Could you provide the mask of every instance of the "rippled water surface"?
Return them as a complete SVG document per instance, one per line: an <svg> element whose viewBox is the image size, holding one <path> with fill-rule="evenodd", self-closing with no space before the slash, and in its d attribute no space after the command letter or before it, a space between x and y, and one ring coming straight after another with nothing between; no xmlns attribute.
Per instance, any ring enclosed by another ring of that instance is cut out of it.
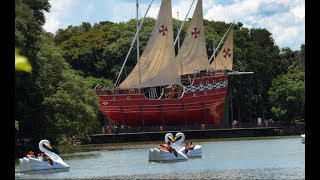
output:
<svg viewBox="0 0 320 180"><path fill-rule="evenodd" d="M180 162L164 163L148 162L148 149L159 146L159 142L144 144L128 144L128 150L122 150L110 151L106 150L102 151L88 152L88 154L96 154L87 158L78 158L64 161L70 165L70 171L66 172L42 174L37 174L19 173L18 167L16 167L15 179L305 179L305 145L301 143L300 135L280 138L264 138L253 140L239 140L217 141L211 140L201 141L193 140L193 144L198 144L202 146L203 157ZM108 144L104 144L103 146L108 146Z"/></svg>

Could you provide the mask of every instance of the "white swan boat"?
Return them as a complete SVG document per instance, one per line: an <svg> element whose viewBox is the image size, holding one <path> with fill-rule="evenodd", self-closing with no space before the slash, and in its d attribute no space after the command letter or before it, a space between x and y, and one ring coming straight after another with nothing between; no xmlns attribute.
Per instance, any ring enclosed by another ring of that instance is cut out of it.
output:
<svg viewBox="0 0 320 180"><path fill-rule="evenodd" d="M20 172L40 172L38 171L45 172L62 172L69 171L70 166L63 161L57 154L46 149L43 145L45 145L49 148L51 149L51 146L49 141L44 139L39 142L39 149L48 156L50 157L53 162L52 165L48 162L37 158L27 157L19 158Z"/></svg>
<svg viewBox="0 0 320 180"><path fill-rule="evenodd" d="M202 147L199 145L195 145L193 149L192 150L190 149L186 154L185 149L185 147L181 145L185 139L185 137L184 133L180 132L178 132L175 137L174 137L172 133L167 133L165 136L165 141L166 143L171 142L171 147L172 147L177 151L178 155L179 156L175 156L174 154L162 149L158 148L150 148L149 151L149 161L166 161L183 160L187 160L188 158L201 157L202 157Z"/></svg>
<svg viewBox="0 0 320 180"><path fill-rule="evenodd" d="M301 137L302 144L305 144L305 134L302 134Z"/></svg>
<svg viewBox="0 0 320 180"><path fill-rule="evenodd" d="M190 158L193 157L202 157L202 146L200 145L195 145L193 149L188 150L188 151L186 154L185 147L186 146L182 146L183 141L185 140L185 136L184 133L180 132L178 132L175 136L173 140L172 146L173 148L178 149L188 157ZM173 137L174 136L170 133L169 132L166 136L170 137L170 138L169 138L165 138L169 140L171 138L171 140Z"/></svg>
<svg viewBox="0 0 320 180"><path fill-rule="evenodd" d="M177 149L173 146L173 140L174 142L173 136L171 133L167 133L165 136L165 142L167 143L170 141L172 144L171 145L172 147L176 149L177 154L177 157L174 153L170 153L169 151L161 149L162 148L150 148L149 151L149 161L175 161L188 160L188 157L183 153L182 153L180 149Z"/></svg>

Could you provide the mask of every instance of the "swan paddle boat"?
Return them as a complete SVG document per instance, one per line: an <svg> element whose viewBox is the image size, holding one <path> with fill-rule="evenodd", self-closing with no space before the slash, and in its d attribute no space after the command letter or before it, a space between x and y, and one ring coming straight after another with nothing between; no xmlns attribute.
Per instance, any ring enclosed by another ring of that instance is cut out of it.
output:
<svg viewBox="0 0 320 180"><path fill-rule="evenodd" d="M174 148L173 144L174 138L173 140L173 136L171 133L167 133L165 136L165 141L166 143L170 142L172 147L175 149L176 153L170 152L161 148L150 148L149 151L149 161L181 161L188 160L188 157L179 149Z"/></svg>
<svg viewBox="0 0 320 180"><path fill-rule="evenodd" d="M180 132L178 132L173 139L172 147L176 149L178 149L188 157L190 158L193 157L202 157L202 146L200 145L196 145L192 148L194 149L189 149L186 153L186 147L181 145L185 139L185 137L184 133ZM167 136L169 137L171 137L167 139L169 140L173 138L172 134L171 133Z"/></svg>
<svg viewBox="0 0 320 180"><path fill-rule="evenodd" d="M45 139L39 142L39 147L40 151L47 155L52 161L51 165L49 162L42 160L38 158L28 157L19 158L20 172L62 172L69 171L70 166L63 161L58 155L44 148L44 145L51 149L52 149L49 141Z"/></svg>

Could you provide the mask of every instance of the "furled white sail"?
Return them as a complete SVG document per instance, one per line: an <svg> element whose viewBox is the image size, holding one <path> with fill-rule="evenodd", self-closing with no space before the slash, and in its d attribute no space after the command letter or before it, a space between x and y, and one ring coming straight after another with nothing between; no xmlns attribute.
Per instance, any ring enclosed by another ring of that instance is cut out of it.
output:
<svg viewBox="0 0 320 180"><path fill-rule="evenodd" d="M179 75L177 71L177 66L175 60L174 43L173 34L172 17L172 13L171 0L162 0L162 2L158 16L150 38L147 44L145 49L140 58L140 73L141 83L139 83L139 64L137 64L127 78L121 83L119 87L123 89L132 88L152 87L157 86L167 85L174 84L180 84L181 80Z"/></svg>
<svg viewBox="0 0 320 180"><path fill-rule="evenodd" d="M180 50L176 58L178 71L180 75L194 73L195 70L202 70L207 69L207 70L211 68L209 61L208 63L208 58L205 40L204 32L203 19L202 0L198 0L195 10L184 40Z"/></svg>
<svg viewBox="0 0 320 180"><path fill-rule="evenodd" d="M232 28L229 32L229 33L223 46L219 52L217 56L211 64L212 68L215 70L233 70L233 30Z"/></svg>

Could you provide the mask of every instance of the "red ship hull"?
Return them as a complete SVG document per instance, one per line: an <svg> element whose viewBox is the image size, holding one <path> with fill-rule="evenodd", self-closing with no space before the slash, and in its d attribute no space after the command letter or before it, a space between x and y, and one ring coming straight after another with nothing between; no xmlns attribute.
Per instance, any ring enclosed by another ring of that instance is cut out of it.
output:
<svg viewBox="0 0 320 180"><path fill-rule="evenodd" d="M169 126L180 125L191 125L210 124L220 126L224 111L224 105L228 87L228 79L226 74L225 74L208 77L195 78L190 86L184 86L182 96L178 98L158 99L148 99L143 93L137 94L131 94L127 93L123 94L115 94L103 95L103 93L99 92L100 102L100 109L107 118L120 124L123 124L127 126L156 126L165 125Z"/></svg>

